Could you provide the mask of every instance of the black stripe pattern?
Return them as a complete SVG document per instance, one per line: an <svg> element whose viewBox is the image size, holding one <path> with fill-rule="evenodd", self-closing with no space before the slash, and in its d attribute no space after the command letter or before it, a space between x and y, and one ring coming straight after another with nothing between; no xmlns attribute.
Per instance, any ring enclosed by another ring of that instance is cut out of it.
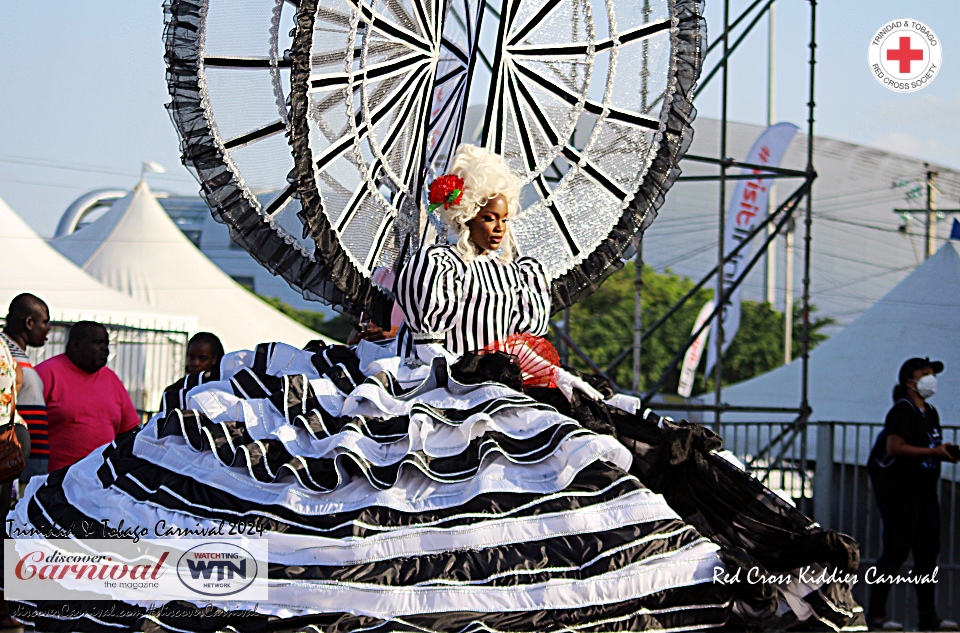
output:
<svg viewBox="0 0 960 633"><path fill-rule="evenodd" d="M211 529L222 522L262 529L271 541L268 568L271 601L258 604L237 603L228 612L181 603L142 607L111 602L74 605L20 602L16 613L40 631L146 630L419 631L624 631L650 628L698 631L737 621L740 626L781 628L805 619L838 630L856 630L864 617L842 581L772 585L748 580L767 574L842 576L857 569L857 546L849 537L822 529L762 485L715 454L720 438L701 426L674 423L651 414L632 415L593 401L568 402L550 390L534 390L540 402L480 375L434 362L429 378L414 387L380 375L364 376L357 356L345 346L322 348L312 355L281 344L267 344L225 363L219 380L191 379L143 431L128 433L72 467L53 473L14 510L12 527L89 538L112 538L107 526L162 525L174 531ZM615 429L620 441L584 430L575 420ZM356 414L357 401L378 402L383 416ZM740 582L715 582L716 569L740 577ZM628 468L621 458L627 446L633 455ZM224 411L244 412L233 420Z"/></svg>
<svg viewBox="0 0 960 633"><path fill-rule="evenodd" d="M467 351L480 349L513 333L522 332L543 335L547 332L550 310L550 287L540 263L530 258L522 258L505 265L493 254L479 257L469 264L464 262L454 247L443 245L433 245L417 251L397 277L397 300L405 315L404 335L400 337L400 356L414 356L413 346L418 343L440 343L446 349L458 356Z"/></svg>
<svg viewBox="0 0 960 633"><path fill-rule="evenodd" d="M16 613L40 631L160 630L419 631L627 631L637 627L691 630L721 626L729 617L735 589L710 582L713 566L722 565L717 547L630 474L615 464L627 453L613 438L596 435L551 407L495 383L464 384L453 380L442 363L435 363L430 378L419 388L396 389L392 380L364 376L347 348L328 348L294 359L304 373L286 375L273 369L290 358L291 347L262 344L244 365L224 372L220 380L183 382L181 391L164 399L167 408L140 431L128 433L71 467L52 474L15 508L14 526L46 532L67 531L84 538L108 538L104 522L191 528L243 521L283 540L271 541L269 568L271 603L239 604L226 611L181 602L152 609L112 602L59 605L19 602ZM343 393L344 404L363 396L403 414L353 415L317 394ZM326 591L366 588L350 614L337 610ZM231 420L207 403L214 400L262 413ZM282 613L286 619L268 624L268 617ZM291 619L289 604L301 605Z"/></svg>

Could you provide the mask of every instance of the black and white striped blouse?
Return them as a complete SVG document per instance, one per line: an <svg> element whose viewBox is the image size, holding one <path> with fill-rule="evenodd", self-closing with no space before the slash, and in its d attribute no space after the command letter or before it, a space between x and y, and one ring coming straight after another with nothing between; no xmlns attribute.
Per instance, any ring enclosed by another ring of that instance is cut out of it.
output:
<svg viewBox="0 0 960 633"><path fill-rule="evenodd" d="M500 263L495 251L477 258L467 265L454 247L445 245L431 245L417 252L398 275L396 287L397 301L405 314L405 326L400 330L399 351L401 356L412 356L414 343L440 343L457 357L468 351L480 349L511 334L521 332L543 335L547 332L550 313L550 287L540 263L530 257L522 257L508 264Z"/></svg>

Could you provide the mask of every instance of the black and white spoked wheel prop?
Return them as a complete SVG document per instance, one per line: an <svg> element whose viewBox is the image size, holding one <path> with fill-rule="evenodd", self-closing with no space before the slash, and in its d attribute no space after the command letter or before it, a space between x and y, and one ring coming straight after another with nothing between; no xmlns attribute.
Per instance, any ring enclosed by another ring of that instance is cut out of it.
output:
<svg viewBox="0 0 960 633"><path fill-rule="evenodd" d="M459 140L464 120L481 7L472 0L345 0L304 0L293 55L295 66L292 81L293 140L302 199L310 233L322 247L318 257L340 272L337 280L352 301L376 313L389 304L389 292L371 280L377 268L394 269L406 253L419 246L422 225L421 202L426 177L444 169Z"/></svg>
<svg viewBox="0 0 960 633"><path fill-rule="evenodd" d="M338 268L342 290L361 305L370 305L389 294L369 280L376 267L395 267L423 233L424 179L444 172L459 140L476 141L504 155L524 180L523 213L514 225L522 254L539 258L552 280L554 308L563 308L593 290L656 211L675 176L693 115L692 89L699 72L703 37L699 0L479 0L341 0L303 0L294 46L291 96L294 152L308 233L318 242L318 259Z"/></svg>
<svg viewBox="0 0 960 633"><path fill-rule="evenodd" d="M675 142L665 136L680 132L690 117L689 97L680 85L675 57L683 51L685 41L699 25L694 6L669 1L505 0L501 14L496 63L493 68L485 116L484 145L505 156L527 183L523 199L524 212L513 225L521 252L539 260L554 283L554 308L566 306L597 282L597 272L621 254L628 241L655 207L644 186L664 177L663 173L649 173L660 146L666 142L670 163L677 161ZM685 121L670 121L677 109ZM611 234L622 223L621 230Z"/></svg>
<svg viewBox="0 0 960 633"><path fill-rule="evenodd" d="M329 294L329 274L313 260L315 245L304 233L299 217L300 203L291 193L295 189L287 180L294 166L287 135L290 122L288 109L290 62L285 54L292 44L291 32L296 24L297 2L289 0L167 0L165 4L165 34L168 86L172 99L168 108L182 140L184 163L195 171L202 185L201 192L216 218L228 225L234 240L252 253L257 260L309 296Z"/></svg>

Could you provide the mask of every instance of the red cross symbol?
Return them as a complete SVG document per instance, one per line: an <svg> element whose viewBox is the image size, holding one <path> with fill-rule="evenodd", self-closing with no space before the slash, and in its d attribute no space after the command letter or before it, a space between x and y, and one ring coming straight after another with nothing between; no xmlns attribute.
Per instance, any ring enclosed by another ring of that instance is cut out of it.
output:
<svg viewBox="0 0 960 633"><path fill-rule="evenodd" d="M899 49L888 49L886 54L889 61L899 61L899 73L909 75L912 61L922 61L924 57L923 49L911 49L910 44L911 37L907 36L903 36L899 38Z"/></svg>

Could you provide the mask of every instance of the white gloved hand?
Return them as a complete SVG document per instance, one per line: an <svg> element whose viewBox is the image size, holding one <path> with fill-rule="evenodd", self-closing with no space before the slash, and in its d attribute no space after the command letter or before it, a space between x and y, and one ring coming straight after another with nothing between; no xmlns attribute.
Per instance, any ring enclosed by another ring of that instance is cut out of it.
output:
<svg viewBox="0 0 960 633"><path fill-rule="evenodd" d="M602 394L585 381L574 374L557 366L555 369L555 381L558 387L568 400L572 402L574 389L578 390L588 398L594 400L602 400Z"/></svg>

